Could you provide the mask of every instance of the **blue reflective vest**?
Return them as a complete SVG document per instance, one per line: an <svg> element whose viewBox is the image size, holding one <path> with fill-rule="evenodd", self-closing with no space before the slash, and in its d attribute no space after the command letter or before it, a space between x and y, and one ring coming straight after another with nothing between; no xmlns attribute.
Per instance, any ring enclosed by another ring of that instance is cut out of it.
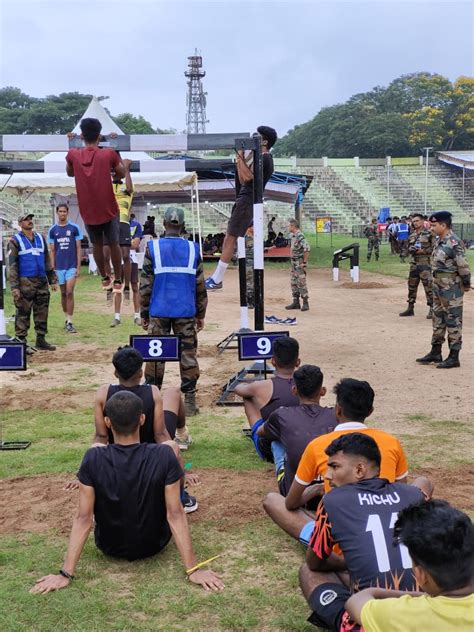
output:
<svg viewBox="0 0 474 632"><path fill-rule="evenodd" d="M397 240L399 241L408 239L409 235L409 225L405 223L399 223L397 229Z"/></svg>
<svg viewBox="0 0 474 632"><path fill-rule="evenodd" d="M34 233L33 238L33 243L28 239L24 233L19 232L14 236L19 246L19 277L46 277L45 260L45 242L41 234Z"/></svg>
<svg viewBox="0 0 474 632"><path fill-rule="evenodd" d="M176 237L165 237L158 240L150 240L147 245L148 251L153 262L154 278L149 312L151 317L174 318L193 318L196 314L196 277L199 255L199 249L198 244Z"/></svg>

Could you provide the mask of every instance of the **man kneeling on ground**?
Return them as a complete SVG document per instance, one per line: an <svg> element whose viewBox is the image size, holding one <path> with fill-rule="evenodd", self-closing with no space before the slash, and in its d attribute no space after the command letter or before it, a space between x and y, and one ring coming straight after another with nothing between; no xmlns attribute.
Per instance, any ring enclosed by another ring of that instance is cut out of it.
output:
<svg viewBox="0 0 474 632"><path fill-rule="evenodd" d="M474 527L468 516L440 499L412 505L400 511L394 530L395 544L407 547L413 566L413 571L418 584L426 593L407 593L381 588L368 588L352 596L346 603L346 609L353 620L363 625L365 632L385 632L389 621L391 632L405 632L409 630L439 630L445 632L471 632L474 628L473 570L474 566Z"/></svg>
<svg viewBox="0 0 474 632"><path fill-rule="evenodd" d="M279 488L282 495L286 496L294 479L299 462L306 447L312 440L321 435L332 432L337 424L334 408L320 406L320 399L327 392L323 384L323 374L318 366L310 365L303 365L295 371L293 376L294 384L292 388L293 394L299 398L300 405L288 407L282 406L272 413L267 421L257 429L257 435L271 442L271 450L273 455Z"/></svg>
<svg viewBox="0 0 474 632"><path fill-rule="evenodd" d="M219 577L211 570L203 570L198 564L193 549L187 520L181 503L180 492L180 483L183 473L177 459L178 448L172 441L159 444L140 443L139 429L145 420L142 410L142 400L131 392L118 392L107 403L105 422L112 430L115 442L104 447L90 448L85 455L78 474L80 484L78 509L72 528L67 552L59 574L43 576L30 591L36 593L46 593L67 587L74 578L77 564L95 519L95 543L104 554L131 561L156 555L165 547L173 536L185 568L187 578L207 590L221 590L224 586Z"/></svg>
<svg viewBox="0 0 474 632"><path fill-rule="evenodd" d="M299 406L299 400L293 391L294 382L293 377L294 371L300 365L299 352L299 345L296 339L289 337L282 337L275 340L273 346L271 363L275 368L275 374L272 378L265 380L258 380L245 384L241 383L234 388L234 392L243 398L245 411L252 433L252 439L259 457L273 462L273 458L270 447L270 442L257 434L258 430L268 419L271 414L281 406Z"/></svg>

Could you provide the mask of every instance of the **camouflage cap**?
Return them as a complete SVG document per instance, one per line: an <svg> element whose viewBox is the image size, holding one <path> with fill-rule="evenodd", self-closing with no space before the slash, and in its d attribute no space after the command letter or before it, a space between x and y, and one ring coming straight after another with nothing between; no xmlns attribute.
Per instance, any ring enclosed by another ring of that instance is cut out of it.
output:
<svg viewBox="0 0 474 632"><path fill-rule="evenodd" d="M24 213L19 216L17 221L19 223L29 218L33 218L35 214L31 213Z"/></svg>
<svg viewBox="0 0 474 632"><path fill-rule="evenodd" d="M431 222L441 222L452 221L452 214L448 211L438 211L431 214L428 219Z"/></svg>
<svg viewBox="0 0 474 632"><path fill-rule="evenodd" d="M168 207L165 212L164 217L164 221L169 223L173 223L179 225L184 225L184 213L183 209L175 207Z"/></svg>

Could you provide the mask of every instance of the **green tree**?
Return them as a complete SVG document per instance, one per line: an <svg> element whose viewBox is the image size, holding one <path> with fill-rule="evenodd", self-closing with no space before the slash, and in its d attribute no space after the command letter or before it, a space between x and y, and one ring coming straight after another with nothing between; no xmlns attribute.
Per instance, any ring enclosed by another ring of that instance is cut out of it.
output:
<svg viewBox="0 0 474 632"><path fill-rule="evenodd" d="M142 116L134 116L133 114L126 112L113 117L114 120L124 133L129 134L152 134L156 133L151 123Z"/></svg>

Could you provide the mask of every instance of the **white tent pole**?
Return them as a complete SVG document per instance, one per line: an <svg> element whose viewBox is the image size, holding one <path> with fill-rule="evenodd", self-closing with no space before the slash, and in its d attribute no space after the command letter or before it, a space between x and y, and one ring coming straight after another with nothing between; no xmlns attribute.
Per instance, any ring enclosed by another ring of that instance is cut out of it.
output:
<svg viewBox="0 0 474 632"><path fill-rule="evenodd" d="M202 244L201 231L200 213L199 192L199 186L198 177L196 173L195 180L196 201L197 213L198 233L199 243L199 247L201 258L202 260L203 258Z"/></svg>

